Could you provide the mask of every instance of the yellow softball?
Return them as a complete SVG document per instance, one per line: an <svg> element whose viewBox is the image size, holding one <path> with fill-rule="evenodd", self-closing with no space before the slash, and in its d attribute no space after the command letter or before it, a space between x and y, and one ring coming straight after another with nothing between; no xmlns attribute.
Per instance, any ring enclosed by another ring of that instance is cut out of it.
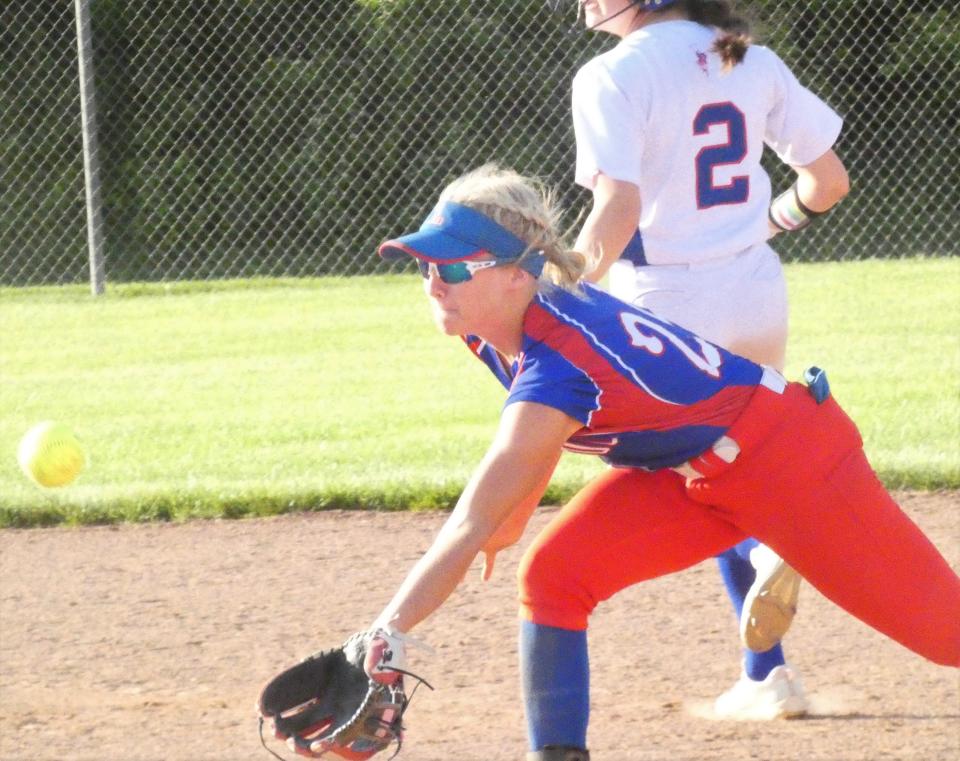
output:
<svg viewBox="0 0 960 761"><path fill-rule="evenodd" d="M85 464L85 455L82 445L73 433L67 426L50 421L46 421L38 424L29 430L21 440L18 449L18 461L23 471L31 480L44 487L57 487L67 485L76 478Z"/></svg>

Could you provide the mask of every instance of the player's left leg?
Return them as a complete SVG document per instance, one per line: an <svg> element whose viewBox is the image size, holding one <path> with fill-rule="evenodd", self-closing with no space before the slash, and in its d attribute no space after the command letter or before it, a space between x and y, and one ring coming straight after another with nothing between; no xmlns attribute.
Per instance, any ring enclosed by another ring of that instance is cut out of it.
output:
<svg viewBox="0 0 960 761"><path fill-rule="evenodd" d="M670 471L651 473L634 470L610 469L589 483L532 542L519 567L521 615L520 654L530 749L535 752L551 746L585 749L589 708L589 674L586 630L589 615L597 604L629 585L689 567L744 539L742 532L686 497L683 478Z"/></svg>
<svg viewBox="0 0 960 761"><path fill-rule="evenodd" d="M796 573L786 580L784 571L790 568L773 551L752 537L716 557L723 581L737 618L741 623L741 640L745 635L745 623L751 618L753 627L749 631L744 649L746 671L752 679L762 680L777 666L784 664L782 648L778 645L795 611L797 587ZM787 583L793 584L789 592L782 588ZM761 618L757 615L760 608L765 615ZM789 611L780 611L785 605Z"/></svg>
<svg viewBox="0 0 960 761"><path fill-rule="evenodd" d="M719 718L765 720L803 716L810 709L802 684L792 669L788 667L778 637L776 642L761 650L744 649L740 678L714 701L714 713ZM746 599L756 596L757 590L764 587L758 581L755 562L757 556L767 552L777 562L783 563L770 549L751 537L717 556L717 563L738 620L741 621L750 614L744 611ZM763 578L768 581L777 579L776 568L767 570ZM766 627L771 618L768 611L768 617L753 623Z"/></svg>
<svg viewBox="0 0 960 761"><path fill-rule="evenodd" d="M818 404L804 388L792 383L781 396L766 392L757 397L728 435L748 442L750 426L759 426L765 431L760 440L746 448L730 470L690 483L687 491L770 545L828 598L879 631L937 664L960 666L960 579L936 548L887 493L867 462L856 427L831 397Z"/></svg>

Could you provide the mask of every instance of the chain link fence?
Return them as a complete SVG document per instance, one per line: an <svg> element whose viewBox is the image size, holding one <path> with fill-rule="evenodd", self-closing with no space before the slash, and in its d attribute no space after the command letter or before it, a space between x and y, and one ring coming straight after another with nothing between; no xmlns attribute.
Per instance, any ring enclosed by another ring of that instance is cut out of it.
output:
<svg viewBox="0 0 960 761"><path fill-rule="evenodd" d="M575 0L566 15L549 12L543 0L274 0L172 0L154 4L119 0L5 0L0 12L0 284L80 283L90 280L77 25L78 10L90 16L89 126L95 128L101 207L95 211L108 282L367 273L389 269L373 254L380 239L412 227L428 211L439 188L459 173L492 160L540 177L559 190L572 226L590 196L573 185L574 143L569 111L569 84L579 64L615 43L613 37L575 32ZM850 169L855 189L825 223L776 244L785 258L810 260L960 254L960 140L960 22L954 0L796 0L757 0L737 5L752 14L760 41L776 49L802 80L846 117L838 151ZM789 173L771 161L775 189L787 186Z"/></svg>

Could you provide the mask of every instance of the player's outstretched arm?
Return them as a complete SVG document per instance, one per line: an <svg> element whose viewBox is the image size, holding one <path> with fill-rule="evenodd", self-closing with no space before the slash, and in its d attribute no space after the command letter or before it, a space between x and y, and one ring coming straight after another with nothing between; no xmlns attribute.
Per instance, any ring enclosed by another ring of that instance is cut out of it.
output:
<svg viewBox="0 0 960 761"><path fill-rule="evenodd" d="M538 501L559 459L564 441L582 425L558 410L531 402L518 402L506 406L495 439L469 481L455 508L427 551L414 566L391 601L377 620L375 625L405 632L426 618L444 602L459 584L477 555L507 518L519 508Z"/></svg>

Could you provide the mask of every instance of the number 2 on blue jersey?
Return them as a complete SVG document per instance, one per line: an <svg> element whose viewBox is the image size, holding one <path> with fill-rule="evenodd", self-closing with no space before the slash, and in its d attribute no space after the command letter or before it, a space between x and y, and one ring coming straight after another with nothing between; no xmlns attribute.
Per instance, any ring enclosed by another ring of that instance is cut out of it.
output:
<svg viewBox="0 0 960 761"><path fill-rule="evenodd" d="M629 337L632 346L645 350L656 357L664 352L663 341L656 334L665 338L678 349L691 364L713 378L719 378L723 359L716 347L694 335L700 349L699 353L685 343L683 339L667 328L667 326L651 320L639 314L630 312L620 312L620 320ZM644 327L653 333L644 333Z"/></svg>
<svg viewBox="0 0 960 761"><path fill-rule="evenodd" d="M731 102L706 104L697 113L693 122L693 135L706 135L712 126L725 126L727 134L726 142L703 147L695 157L697 205L701 210L719 205L744 203L749 197L749 176L735 176L725 185L715 184L713 173L716 167L740 164L747 154L746 122L743 113Z"/></svg>

